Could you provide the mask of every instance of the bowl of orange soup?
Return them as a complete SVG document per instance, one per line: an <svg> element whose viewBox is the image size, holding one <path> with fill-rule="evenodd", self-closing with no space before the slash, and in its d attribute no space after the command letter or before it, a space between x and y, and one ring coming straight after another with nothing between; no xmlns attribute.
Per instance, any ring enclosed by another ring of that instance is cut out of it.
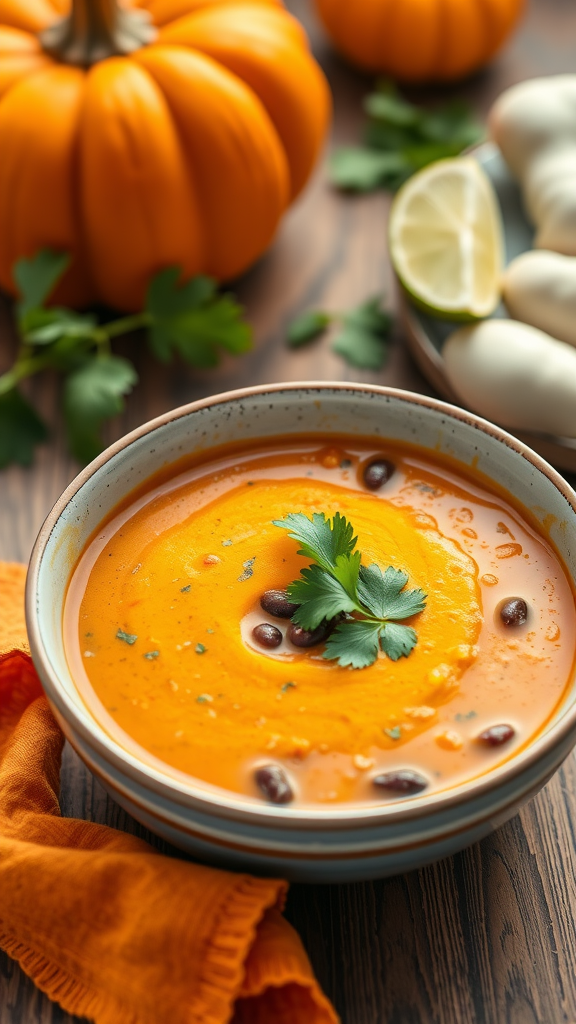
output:
<svg viewBox="0 0 576 1024"><path fill-rule="evenodd" d="M27 583L27 618L33 657L54 713L72 745L115 800L140 822L193 856L214 863L310 881L355 880L406 871L461 849L502 824L549 779L576 742L576 495L553 469L516 439L472 414L426 397L365 385L315 383L262 386L221 395L176 410L138 429L110 448L77 477L50 513L36 543Z"/></svg>

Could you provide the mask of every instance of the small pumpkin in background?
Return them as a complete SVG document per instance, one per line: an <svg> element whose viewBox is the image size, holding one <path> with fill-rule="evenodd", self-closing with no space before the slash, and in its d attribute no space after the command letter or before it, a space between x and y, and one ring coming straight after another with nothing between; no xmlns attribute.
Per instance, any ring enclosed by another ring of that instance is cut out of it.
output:
<svg viewBox="0 0 576 1024"><path fill-rule="evenodd" d="M322 147L329 113L329 95L325 79L310 53L304 31L278 0L143 0L124 8L113 0L15 0L0 0L0 286L14 294L14 262L45 247L70 251L74 260L55 299L78 307L97 300L126 311L140 309L149 278L164 266L179 265L185 278L202 272L224 281L241 273L266 250L286 209L305 184Z"/></svg>
<svg viewBox="0 0 576 1024"><path fill-rule="evenodd" d="M369 71L382 73L406 82L449 81L461 78L478 69L491 59L511 32L523 10L525 0L315 0L318 13L335 47L352 62Z"/></svg>

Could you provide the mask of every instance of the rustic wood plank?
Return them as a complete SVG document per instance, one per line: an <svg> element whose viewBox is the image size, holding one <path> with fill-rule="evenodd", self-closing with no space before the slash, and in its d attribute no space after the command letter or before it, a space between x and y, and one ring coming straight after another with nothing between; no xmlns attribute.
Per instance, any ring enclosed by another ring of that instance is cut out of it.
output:
<svg viewBox="0 0 576 1024"><path fill-rule="evenodd" d="M576 1020L576 759L572 756L543 792L499 832L454 858L399 878L348 886L293 886L286 913L302 935L320 980L347 1024L573 1024ZM331 353L327 342L289 354L284 345L286 326L297 312L312 305L338 310L383 290L394 301L385 230L389 199L383 195L347 199L333 193L320 169L309 189L288 217L270 253L237 286L256 332L257 349L240 362L227 360L217 372L197 373L181 368L157 368L134 337L124 344L137 364L142 379L125 412L108 430L109 441L149 418L179 404L228 388L277 380L330 379L377 381L429 393L429 388L409 361L400 338L395 339L389 364L380 375L349 370ZM522 29L493 66L458 89L482 114L505 86L532 75L573 70L576 51L576 9L573 0L531 0ZM26 560L43 517L77 470L57 426L52 442L41 450L33 470L12 469L0 475L0 558ZM160 849L173 851L138 825L116 805L68 747L62 764L62 813L105 823L142 835ZM336 111L332 142L355 142L359 135L360 101L370 81L346 67L329 49L310 11L308 0L294 0L289 5L307 24L334 91ZM12 961L0 953L0 1024L72 1024L76 1020L46 999ZM33 381L29 391L49 421L57 423L58 393L53 379ZM0 303L0 363L8 362L13 341L7 304ZM450 90L418 91L415 96L445 95Z"/></svg>

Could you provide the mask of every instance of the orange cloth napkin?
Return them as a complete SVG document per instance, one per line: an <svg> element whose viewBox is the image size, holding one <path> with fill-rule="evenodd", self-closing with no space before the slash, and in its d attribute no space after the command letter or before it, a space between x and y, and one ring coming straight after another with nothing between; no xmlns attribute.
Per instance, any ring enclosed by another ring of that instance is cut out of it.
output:
<svg viewBox="0 0 576 1024"><path fill-rule="evenodd" d="M0 562L0 945L48 996L68 1011L104 1024L320 1024L337 1024L336 1014L319 988L298 935L280 914L288 884L219 870L159 855L144 841L106 826L61 817L58 795L63 736L51 713L31 661L24 625L23 602L25 567Z"/></svg>

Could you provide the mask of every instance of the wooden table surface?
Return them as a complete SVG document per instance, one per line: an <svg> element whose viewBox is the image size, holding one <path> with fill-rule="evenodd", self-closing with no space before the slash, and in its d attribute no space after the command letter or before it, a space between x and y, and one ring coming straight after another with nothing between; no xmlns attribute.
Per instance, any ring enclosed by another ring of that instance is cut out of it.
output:
<svg viewBox="0 0 576 1024"><path fill-rule="evenodd" d="M320 981L347 1024L576 1024L576 761L573 754L543 792L497 833L459 855L418 872L373 883L339 886L292 886L287 915L301 933ZM144 353L138 354L138 338L125 343L140 368L141 381L122 416L110 426L108 441L171 407L232 387L283 380L324 379L374 381L432 393L406 355L401 336L396 336L387 367L379 374L348 369L324 342L295 353L285 349L285 327L296 313L313 305L337 311L381 291L394 300L386 242L387 196L343 197L331 189L321 168L303 198L287 218L270 253L238 284L237 294L245 304L257 338L256 350L240 361L229 360L218 371L198 373L180 367L160 368ZM574 70L576 54L576 5L573 0L531 0L519 32L491 68L458 89L482 115L503 88L526 77ZM56 429L31 470L11 469L0 474L0 558L26 561L42 519L79 467L67 456L61 433ZM289 5L307 25L334 92L335 118L331 144L357 141L361 122L361 99L370 83L333 56L310 12L310 0L294 0ZM146 835L144 830L115 805L68 747L62 768L62 810L65 815L83 817ZM16 964L0 953L0 1024L71 1024L75 1020L40 994ZM54 380L35 380L30 393L51 422L57 419L58 395ZM8 361L13 343L8 306L0 304L0 361Z"/></svg>

